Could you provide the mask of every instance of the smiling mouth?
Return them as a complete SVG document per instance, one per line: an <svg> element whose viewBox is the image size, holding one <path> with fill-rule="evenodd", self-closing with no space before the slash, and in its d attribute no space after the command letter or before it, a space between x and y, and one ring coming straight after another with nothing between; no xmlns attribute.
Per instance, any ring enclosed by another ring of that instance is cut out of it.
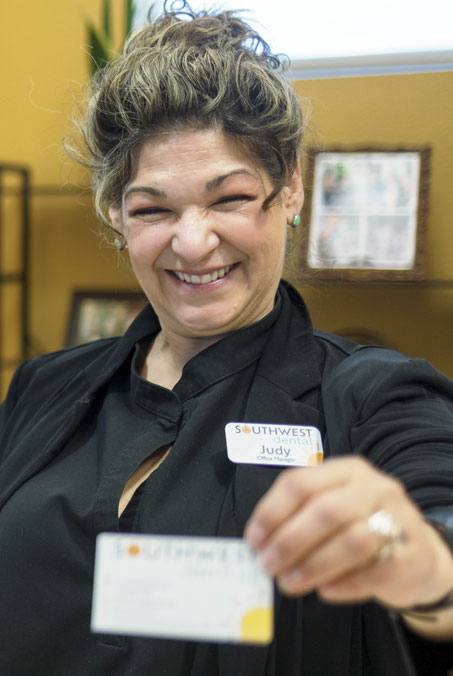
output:
<svg viewBox="0 0 453 676"><path fill-rule="evenodd" d="M173 270L172 273L181 281L191 284L208 284L216 281L226 276L230 272L234 265L229 265L210 272L212 273L207 273L200 275L195 274L191 274L184 272Z"/></svg>

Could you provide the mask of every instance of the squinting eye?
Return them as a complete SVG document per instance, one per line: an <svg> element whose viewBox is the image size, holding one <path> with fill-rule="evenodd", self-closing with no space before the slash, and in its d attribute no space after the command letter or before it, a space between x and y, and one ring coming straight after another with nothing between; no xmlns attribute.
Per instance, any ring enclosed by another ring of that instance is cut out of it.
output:
<svg viewBox="0 0 453 676"><path fill-rule="evenodd" d="M241 194L236 195L232 195L226 196L218 200L216 203L220 205L225 204L233 204L237 202L245 202L254 201L256 198L256 196Z"/></svg>
<svg viewBox="0 0 453 676"><path fill-rule="evenodd" d="M154 207L145 207L129 211L128 215L131 217L146 216L151 216L160 215L168 212L168 210Z"/></svg>

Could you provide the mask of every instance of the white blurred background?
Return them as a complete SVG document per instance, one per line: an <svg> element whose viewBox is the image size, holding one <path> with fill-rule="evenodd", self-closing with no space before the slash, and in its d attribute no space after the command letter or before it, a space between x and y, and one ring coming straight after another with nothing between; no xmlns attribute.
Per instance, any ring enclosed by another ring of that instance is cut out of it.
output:
<svg viewBox="0 0 453 676"><path fill-rule="evenodd" d="M380 67L385 72L406 67L413 70L449 70L453 68L453 0L385 0L318 0L311 2L299 0L223 0L214 6L229 9L246 9L251 22L270 44L274 52L283 52L289 56L293 64L293 70L298 71L316 68L319 76L319 67ZM136 0L136 27L144 22L151 0ZM193 0L190 4L194 10L209 7L215 4L200 0ZM153 15L160 13L163 1L155 2Z"/></svg>

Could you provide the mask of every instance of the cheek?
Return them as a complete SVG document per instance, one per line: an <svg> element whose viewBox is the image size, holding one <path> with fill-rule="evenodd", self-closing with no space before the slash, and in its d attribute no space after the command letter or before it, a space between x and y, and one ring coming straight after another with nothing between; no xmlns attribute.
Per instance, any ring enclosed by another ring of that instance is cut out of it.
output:
<svg viewBox="0 0 453 676"><path fill-rule="evenodd" d="M286 230L278 229L267 231L261 236L256 238L254 250L256 258L265 263L272 264L277 264L284 260L286 249Z"/></svg>
<svg viewBox="0 0 453 676"><path fill-rule="evenodd" d="M252 225L244 223L242 227L240 226L224 231L224 239L232 244L238 249L246 253L251 257L266 256L270 256L275 260L280 257L280 251L283 256L286 245L286 227L285 223L276 218L270 218L263 214Z"/></svg>
<svg viewBox="0 0 453 676"><path fill-rule="evenodd" d="M143 268L145 266L149 268L157 261L159 257L165 250L169 244L168 239L156 229L153 231L149 230L130 237L128 241L129 256L133 267Z"/></svg>

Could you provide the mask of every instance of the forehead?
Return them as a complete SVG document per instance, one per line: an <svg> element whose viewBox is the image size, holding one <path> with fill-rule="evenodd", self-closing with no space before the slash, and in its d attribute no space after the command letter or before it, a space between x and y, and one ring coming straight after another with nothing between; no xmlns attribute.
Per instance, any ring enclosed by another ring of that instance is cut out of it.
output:
<svg viewBox="0 0 453 676"><path fill-rule="evenodd" d="M218 129L206 129L200 130L185 129L157 134L146 140L135 153L132 175L128 185L132 185L139 179L146 178L150 181L176 177L184 181L209 179L229 172L243 169L250 174L263 181L266 173L243 144L228 136Z"/></svg>

